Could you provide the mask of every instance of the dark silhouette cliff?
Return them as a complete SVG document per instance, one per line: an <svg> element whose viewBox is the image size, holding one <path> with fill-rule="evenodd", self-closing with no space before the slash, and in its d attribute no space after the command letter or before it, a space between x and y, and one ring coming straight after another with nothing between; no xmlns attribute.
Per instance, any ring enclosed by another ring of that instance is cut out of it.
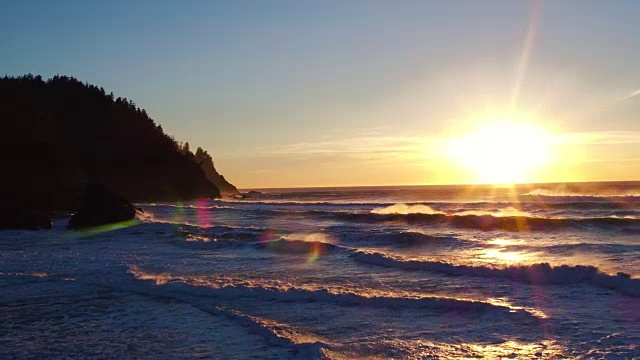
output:
<svg viewBox="0 0 640 360"><path fill-rule="evenodd" d="M223 195L233 195L239 193L236 187L227 181L222 175L218 173L214 166L212 157L204 150L198 147L195 154L195 158L196 162L200 164L208 180L218 187L220 191Z"/></svg>
<svg viewBox="0 0 640 360"><path fill-rule="evenodd" d="M0 195L5 206L46 209L74 209L77 204L77 196L87 182L102 184L133 202L150 201L175 201L219 197L221 192L208 178L192 152L185 150L132 101L106 93L103 88L83 83L72 77L57 76L45 81L39 76L26 75L19 77L0 77L0 157L2 164Z"/></svg>

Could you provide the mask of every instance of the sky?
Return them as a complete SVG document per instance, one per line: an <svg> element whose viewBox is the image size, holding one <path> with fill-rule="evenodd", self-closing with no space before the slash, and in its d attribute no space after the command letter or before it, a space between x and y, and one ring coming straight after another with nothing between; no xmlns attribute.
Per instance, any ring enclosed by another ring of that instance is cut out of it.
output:
<svg viewBox="0 0 640 360"><path fill-rule="evenodd" d="M532 156L537 159L525 175L510 180L533 182L615 180L640 180L640 40L640 1L555 0L551 1L474 0L428 1L329 0L265 1L54 1L4 0L0 6L0 74L15 75L30 73L48 77L58 74L71 75L134 101L171 135L211 152L217 169L238 188L372 185L409 185L489 182L511 177L491 177L488 172L510 174L513 162L528 164ZM485 133L487 123L517 122L544 133L544 140L533 144L526 131L487 137L491 149L476 152L467 145L456 153L452 145ZM538 148L546 154L544 162L533 155Z"/></svg>

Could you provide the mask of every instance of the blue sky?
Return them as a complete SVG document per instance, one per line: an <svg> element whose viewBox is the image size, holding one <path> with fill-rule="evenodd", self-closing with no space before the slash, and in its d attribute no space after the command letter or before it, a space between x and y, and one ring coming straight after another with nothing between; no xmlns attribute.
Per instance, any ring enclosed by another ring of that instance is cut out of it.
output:
<svg viewBox="0 0 640 360"><path fill-rule="evenodd" d="M241 187L285 186L413 184L474 181L438 150L445 139L462 134L487 118L483 114L507 110L519 78L518 111L537 114L530 120L569 140L556 165L565 170L554 179L549 172L533 181L621 179L639 175L640 155L640 96L629 96L640 89L639 1L392 1L58 1L8 1L0 6L0 73L12 75L31 73L47 76L66 73L136 101L175 138L210 150L221 173ZM533 33L529 55L524 56L528 29ZM602 162L611 168L606 173L601 170Z"/></svg>

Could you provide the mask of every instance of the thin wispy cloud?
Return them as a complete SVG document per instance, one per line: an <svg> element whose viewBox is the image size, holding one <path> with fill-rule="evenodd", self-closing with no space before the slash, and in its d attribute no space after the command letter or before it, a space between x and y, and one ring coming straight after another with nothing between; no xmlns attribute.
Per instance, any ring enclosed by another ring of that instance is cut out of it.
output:
<svg viewBox="0 0 640 360"><path fill-rule="evenodd" d="M356 157L360 158L370 156L391 155L401 157L410 157L416 154L421 154L425 156L430 152L434 152L444 145L443 139L433 138L429 138L418 136L367 136L363 137L355 137L331 140L326 140L315 142L306 142L283 145L275 148L269 149L268 152L274 155L336 155Z"/></svg>
<svg viewBox="0 0 640 360"><path fill-rule="evenodd" d="M430 137L415 135L417 136L373 136L353 137L286 144L280 145L263 150L265 154L278 157L303 158L330 157L336 157L356 159L360 161L378 162L382 159L410 160L439 159L451 157L447 150L454 139L434 136ZM551 135L551 143L564 146L586 145L640 144L640 131L592 131L588 132L574 132Z"/></svg>
<svg viewBox="0 0 640 360"><path fill-rule="evenodd" d="M626 100L640 96L640 89L638 89L628 94L622 98L620 99L622 100Z"/></svg>

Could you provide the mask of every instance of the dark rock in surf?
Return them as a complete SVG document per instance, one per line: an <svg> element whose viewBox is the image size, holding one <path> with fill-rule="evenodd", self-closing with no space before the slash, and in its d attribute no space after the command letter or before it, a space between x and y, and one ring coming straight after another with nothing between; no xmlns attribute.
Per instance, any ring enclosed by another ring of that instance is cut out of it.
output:
<svg viewBox="0 0 640 360"><path fill-rule="evenodd" d="M139 209L135 208L128 200L123 197L112 192L103 185L92 183L88 183L82 195L81 204L77 212L69 220L68 227L72 229L77 229L97 226L120 222L134 219L136 214Z"/></svg>
<svg viewBox="0 0 640 360"><path fill-rule="evenodd" d="M5 230L34 230L51 229L53 225L52 220L46 215L42 213L25 211L26 210L11 208L0 208L0 229Z"/></svg>

